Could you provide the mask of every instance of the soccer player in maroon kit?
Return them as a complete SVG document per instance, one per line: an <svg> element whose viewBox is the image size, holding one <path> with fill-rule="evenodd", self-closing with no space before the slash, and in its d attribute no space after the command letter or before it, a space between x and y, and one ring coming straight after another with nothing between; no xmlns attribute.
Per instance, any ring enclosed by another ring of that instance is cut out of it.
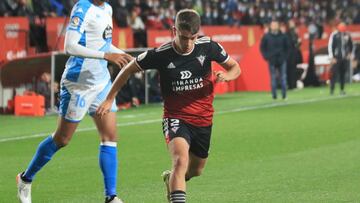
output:
<svg viewBox="0 0 360 203"><path fill-rule="evenodd" d="M168 200L172 203L183 203L186 199L186 182L193 177L200 175L206 163L208 155L212 125L213 109L212 103L214 98L214 82L224 82L236 79L240 74L240 68L237 62L228 55L221 45L213 41L208 37L199 37L200 23L200 16L195 10L185 9L177 13L173 30L174 40L159 47L140 54L136 59L123 68L115 80L106 100L101 104L97 110L97 114L103 115L109 112L112 103L118 91L126 82L130 75L138 71L149 69L157 69L160 74L160 82L162 94L164 101L163 129L165 138L172 160L172 170L163 172L164 179L168 192ZM226 71L222 71L212 72L211 65L212 61L219 63Z"/></svg>

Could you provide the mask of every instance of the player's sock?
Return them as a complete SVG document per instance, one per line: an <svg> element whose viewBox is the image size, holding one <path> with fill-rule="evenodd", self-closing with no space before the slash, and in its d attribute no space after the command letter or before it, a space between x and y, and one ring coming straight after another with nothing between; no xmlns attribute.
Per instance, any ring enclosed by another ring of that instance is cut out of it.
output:
<svg viewBox="0 0 360 203"><path fill-rule="evenodd" d="M183 191L177 190L172 192L171 191L170 198L170 202L173 203L185 203L186 201L186 193Z"/></svg>
<svg viewBox="0 0 360 203"><path fill-rule="evenodd" d="M53 136L48 136L47 138L42 141L39 145L35 154L28 167L21 177L25 182L32 182L33 179L35 175L52 157L58 150L59 148L55 143L52 137Z"/></svg>
<svg viewBox="0 0 360 203"><path fill-rule="evenodd" d="M116 191L117 171L117 143L115 142L102 142L100 146L99 161L100 167L102 171L104 180L105 190L105 195L106 197L110 197L116 195Z"/></svg>

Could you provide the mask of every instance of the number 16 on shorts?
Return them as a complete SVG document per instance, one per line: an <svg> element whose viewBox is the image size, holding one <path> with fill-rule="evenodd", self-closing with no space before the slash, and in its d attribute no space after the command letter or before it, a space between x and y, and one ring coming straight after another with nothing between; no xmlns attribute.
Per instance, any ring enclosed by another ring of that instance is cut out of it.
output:
<svg viewBox="0 0 360 203"><path fill-rule="evenodd" d="M76 100L75 106L78 107L82 108L85 107L86 102L83 96L82 98L80 94L75 94Z"/></svg>

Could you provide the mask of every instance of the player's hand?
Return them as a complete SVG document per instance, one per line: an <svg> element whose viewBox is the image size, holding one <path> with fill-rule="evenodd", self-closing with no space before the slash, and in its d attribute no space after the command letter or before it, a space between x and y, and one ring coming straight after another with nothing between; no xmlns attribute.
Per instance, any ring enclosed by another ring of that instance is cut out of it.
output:
<svg viewBox="0 0 360 203"><path fill-rule="evenodd" d="M216 78L216 82L218 83L219 82L226 82L228 81L227 77L227 73L222 71L213 71L213 75L214 74Z"/></svg>
<svg viewBox="0 0 360 203"><path fill-rule="evenodd" d="M331 60L331 64L333 64L337 63L337 59L336 58L332 58Z"/></svg>
<svg viewBox="0 0 360 203"><path fill-rule="evenodd" d="M108 100L106 100L97 108L96 112L96 116L97 115L101 117L110 112L110 110L112 106L112 101Z"/></svg>
<svg viewBox="0 0 360 203"><path fill-rule="evenodd" d="M115 64L121 68L125 66L127 64L132 60L133 60L133 57L128 54L109 53L105 53L104 58L108 61Z"/></svg>

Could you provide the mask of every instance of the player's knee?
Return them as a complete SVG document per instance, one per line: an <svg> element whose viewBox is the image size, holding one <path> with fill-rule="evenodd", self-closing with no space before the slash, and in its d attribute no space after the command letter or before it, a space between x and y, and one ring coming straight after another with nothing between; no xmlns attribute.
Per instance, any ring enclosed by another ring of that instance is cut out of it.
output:
<svg viewBox="0 0 360 203"><path fill-rule="evenodd" d="M178 169L182 169L186 170L188 163L188 157L184 156L178 156L174 159L173 164L175 170Z"/></svg>
<svg viewBox="0 0 360 203"><path fill-rule="evenodd" d="M101 141L104 142L108 141L112 142L116 142L117 140L117 135L114 131L114 133L101 133Z"/></svg>
<svg viewBox="0 0 360 203"><path fill-rule="evenodd" d="M60 139L57 143L56 141L56 145L60 148L64 147L68 145L70 141L69 139Z"/></svg>
<svg viewBox="0 0 360 203"><path fill-rule="evenodd" d="M61 148L67 146L69 144L70 140L71 139L66 136L57 136L55 133L54 139L53 137L55 143L57 146L57 147Z"/></svg>

